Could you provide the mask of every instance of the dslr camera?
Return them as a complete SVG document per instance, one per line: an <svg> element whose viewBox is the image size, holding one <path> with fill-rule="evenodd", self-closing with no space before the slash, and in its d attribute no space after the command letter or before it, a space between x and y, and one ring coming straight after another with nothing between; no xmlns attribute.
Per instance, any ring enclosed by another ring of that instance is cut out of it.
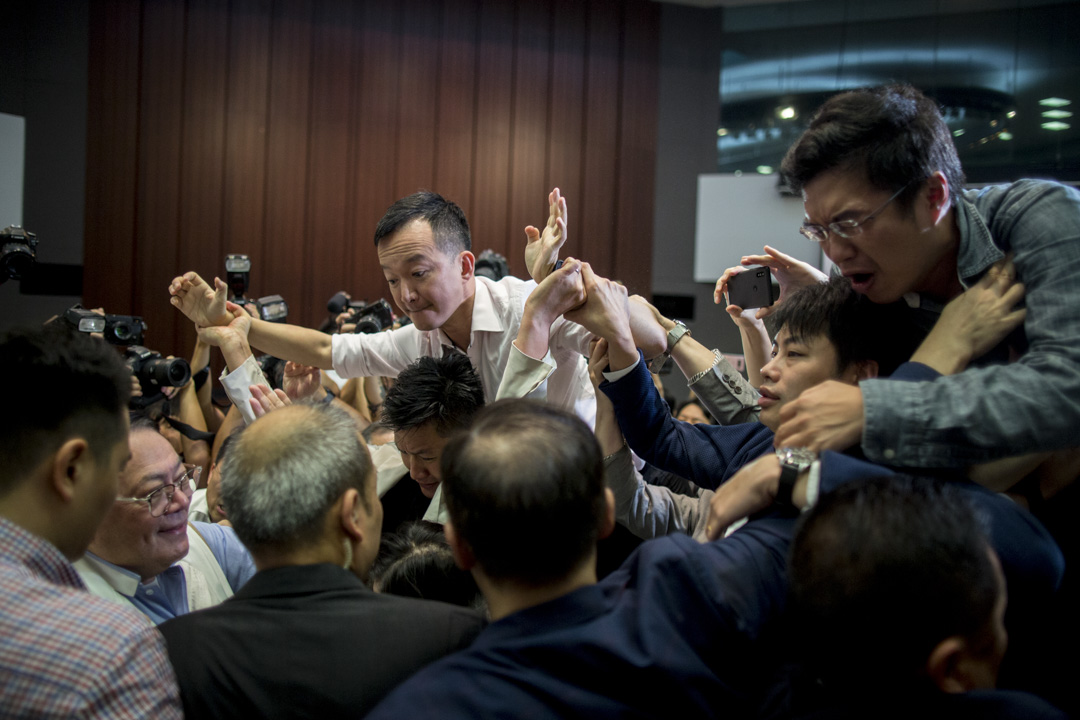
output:
<svg viewBox="0 0 1080 720"><path fill-rule="evenodd" d="M392 308L384 298L370 304L348 300L347 293L343 291L334 295L328 303L327 308L332 315L339 314L347 309L349 313L343 324L355 324L355 333L376 333L392 326L394 320Z"/></svg>
<svg viewBox="0 0 1080 720"><path fill-rule="evenodd" d="M191 378L190 366L187 361L181 358L166 359L161 354L139 345L133 345L128 347L124 356L133 374L139 381L143 394L143 398L132 398L132 404L144 406L156 400L163 387L179 387L185 385Z"/></svg>
<svg viewBox="0 0 1080 720"><path fill-rule="evenodd" d="M0 232L0 284L9 279L21 280L34 263L36 257L37 239L36 234L27 231L17 225L10 225Z"/></svg>

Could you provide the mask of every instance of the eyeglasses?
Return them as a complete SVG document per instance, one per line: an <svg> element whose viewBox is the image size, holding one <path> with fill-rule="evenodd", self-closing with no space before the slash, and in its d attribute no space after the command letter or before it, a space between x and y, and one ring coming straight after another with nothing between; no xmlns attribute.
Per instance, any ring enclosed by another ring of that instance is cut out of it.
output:
<svg viewBox="0 0 1080 720"><path fill-rule="evenodd" d="M875 218L905 190L912 184L908 184L898 190L879 207L861 220L842 220L830 223L825 226L809 223L805 223L800 227L799 232L808 239L818 243L824 243L827 239L830 232L847 239L861 235L863 231L863 226Z"/></svg>
<svg viewBox="0 0 1080 720"><path fill-rule="evenodd" d="M116 502L146 502L149 508L152 517L158 517L164 514L167 508L171 505L175 491L178 490L189 497L193 487L197 485L203 467L189 464L184 464L185 471L182 476L177 479L172 483L164 485L143 497L117 497Z"/></svg>

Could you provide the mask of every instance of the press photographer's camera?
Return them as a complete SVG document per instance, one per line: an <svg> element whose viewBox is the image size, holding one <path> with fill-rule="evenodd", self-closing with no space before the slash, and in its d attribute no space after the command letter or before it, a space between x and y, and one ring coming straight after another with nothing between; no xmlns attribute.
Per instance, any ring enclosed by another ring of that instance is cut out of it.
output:
<svg viewBox="0 0 1080 720"><path fill-rule="evenodd" d="M246 254L226 254L225 262L226 282L229 287L232 301L241 304L244 300L249 284L251 265L250 259Z"/></svg>
<svg viewBox="0 0 1080 720"><path fill-rule="evenodd" d="M475 263L474 272L475 276L482 276L496 282L510 274L510 270L507 259L502 255L488 248L478 256Z"/></svg>
<svg viewBox="0 0 1080 720"><path fill-rule="evenodd" d="M391 326L394 320L391 306L384 298L372 303L356 302L349 299L346 293L342 291L334 295L328 303L327 308L331 315L337 315L347 310L349 314L342 324L356 324L354 332L359 333L375 333Z"/></svg>
<svg viewBox="0 0 1080 720"><path fill-rule="evenodd" d="M10 225L0 232L0 284L9 279L21 280L32 266L36 258L37 239L36 234L28 232L18 225Z"/></svg>
<svg viewBox="0 0 1080 720"><path fill-rule="evenodd" d="M181 358L166 359L161 354L139 345L131 345L126 351L125 358L133 373L139 382L143 393L143 400L147 402L155 399L163 387L181 387L191 379L190 367L187 361Z"/></svg>
<svg viewBox="0 0 1080 720"><path fill-rule="evenodd" d="M113 314L102 315L86 309L77 304L64 312L63 319L68 325L81 332L92 333L102 333L105 340L111 344L123 346L140 345L144 342L144 335L148 326L140 316L111 315Z"/></svg>

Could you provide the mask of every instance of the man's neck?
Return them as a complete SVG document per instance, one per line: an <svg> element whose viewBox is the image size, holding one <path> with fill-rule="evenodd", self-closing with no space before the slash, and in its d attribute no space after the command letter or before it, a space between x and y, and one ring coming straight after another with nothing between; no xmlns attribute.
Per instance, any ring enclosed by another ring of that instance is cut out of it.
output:
<svg viewBox="0 0 1080 720"><path fill-rule="evenodd" d="M955 209L950 209L948 215L934 228L929 231L939 233L937 247L941 248L941 254L928 275L916 290L920 293L944 303L959 295L964 289L958 277L958 258L960 242L960 236Z"/></svg>
<svg viewBox="0 0 1080 720"><path fill-rule="evenodd" d="M441 327L444 334L454 343L455 347L463 351L467 350L470 344L473 309L475 301L475 280L473 280L470 294L458 307L455 311Z"/></svg>
<svg viewBox="0 0 1080 720"><path fill-rule="evenodd" d="M566 577L555 582L539 586L530 586L512 582L491 581L479 568L474 568L474 576L487 602L491 620L496 621L512 614L559 598L581 588L597 584L595 556Z"/></svg>

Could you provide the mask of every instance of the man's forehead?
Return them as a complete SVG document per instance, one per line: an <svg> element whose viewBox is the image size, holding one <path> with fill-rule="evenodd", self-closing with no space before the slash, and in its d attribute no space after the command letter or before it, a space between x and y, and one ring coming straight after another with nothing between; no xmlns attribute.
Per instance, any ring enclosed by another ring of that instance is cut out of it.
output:
<svg viewBox="0 0 1080 720"><path fill-rule="evenodd" d="M141 429L129 434L130 457L122 472L122 481L132 488L159 482L167 482L174 478L181 465L180 458L167 440L155 430Z"/></svg>
<svg viewBox="0 0 1080 720"><path fill-rule="evenodd" d="M440 435L437 430L434 422L429 421L418 426L398 430L394 432L395 443L400 450L411 454L415 454L427 451L435 451L440 450L445 446L447 439Z"/></svg>
<svg viewBox="0 0 1080 720"><path fill-rule="evenodd" d="M382 267L404 264L432 258L442 254L435 241L431 226L426 220L419 218L406 223L380 242L377 248L377 253Z"/></svg>

